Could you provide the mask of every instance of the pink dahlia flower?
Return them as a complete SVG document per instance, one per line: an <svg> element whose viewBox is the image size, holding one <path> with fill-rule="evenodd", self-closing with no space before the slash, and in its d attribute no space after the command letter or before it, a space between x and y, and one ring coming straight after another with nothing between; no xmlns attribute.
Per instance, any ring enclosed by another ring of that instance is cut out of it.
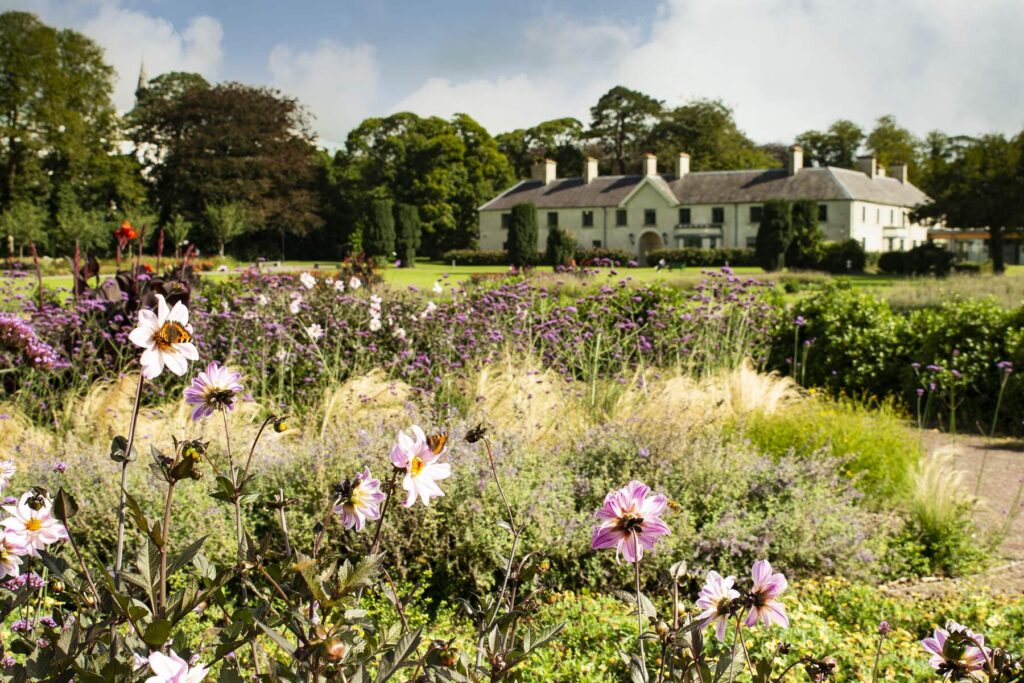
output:
<svg viewBox="0 0 1024 683"><path fill-rule="evenodd" d="M607 495L601 508L596 514L601 523L593 529L592 549L616 548L616 559L621 554L629 562L634 563L642 559L644 551L652 551L659 536L672 533L660 517L667 504L667 499L662 493L648 497L651 489L635 479L624 488L611 492Z"/></svg>
<svg viewBox="0 0 1024 683"><path fill-rule="evenodd" d="M25 492L16 505L5 506L3 509L11 516L0 522L7 530L8 535L13 535L16 542L24 547L28 556L39 557L39 551L52 544L70 538L64 525L52 515L51 502L44 497L30 492Z"/></svg>
<svg viewBox="0 0 1024 683"><path fill-rule="evenodd" d="M703 610L697 617L701 622L701 628L705 627L712 623L716 624L716 635L720 642L724 639L732 603L740 598L740 593L733 588L735 577L731 576L724 578L716 571L710 571L696 603L697 607Z"/></svg>
<svg viewBox="0 0 1024 683"><path fill-rule="evenodd" d="M206 678L208 668L200 664L190 667L188 663L172 650L168 650L169 656L157 651L152 651L148 658L148 666L154 675L146 679L146 683L198 683Z"/></svg>
<svg viewBox="0 0 1024 683"><path fill-rule="evenodd" d="M924 648L932 654L929 663L936 671L955 680L966 678L977 678L974 674L986 668L986 655L990 653L990 649L984 647L984 636L973 633L970 629L950 620L946 625L946 629L937 628L932 636L921 641ZM975 641L976 645L966 641Z"/></svg>
<svg viewBox="0 0 1024 683"><path fill-rule="evenodd" d="M367 519L375 520L380 518L380 506L386 498L385 494L380 490L380 480L371 478L370 469L365 467L363 471L352 480L347 480L342 484L338 503L333 509L335 513L341 515L343 526L347 529L355 528L357 532L362 530Z"/></svg>
<svg viewBox="0 0 1024 683"><path fill-rule="evenodd" d="M772 567L766 559L755 562L752 568L753 586L751 593L753 603L744 623L749 627L754 626L760 618L766 626L775 623L783 627L788 627L788 619L785 612L785 606L775 598L787 589L788 583L784 575L780 573L772 573Z"/></svg>
<svg viewBox="0 0 1024 683"><path fill-rule="evenodd" d="M445 450L442 446L436 453L428 444L426 435L419 426L414 425L410 428L413 433L412 437L401 431L397 434L396 444L391 453L391 460L394 466L407 471L403 481L403 489L408 492L407 500L402 504L406 507L411 507L419 496L424 505L428 505L431 498L445 495L436 482L448 478L451 474L451 464L437 462Z"/></svg>
<svg viewBox="0 0 1024 683"><path fill-rule="evenodd" d="M23 545L18 537L11 531L4 529L0 534L3 537L0 540L0 579L19 576L22 562L22 557L28 553L28 549Z"/></svg>
<svg viewBox="0 0 1024 683"><path fill-rule="evenodd" d="M233 411L236 395L243 391L243 387L239 381L241 376L239 372L230 370L214 361L209 364L205 371L201 371L192 381L191 385L184 390L184 396L187 403L196 406L191 416L194 422L211 415L217 410Z"/></svg>

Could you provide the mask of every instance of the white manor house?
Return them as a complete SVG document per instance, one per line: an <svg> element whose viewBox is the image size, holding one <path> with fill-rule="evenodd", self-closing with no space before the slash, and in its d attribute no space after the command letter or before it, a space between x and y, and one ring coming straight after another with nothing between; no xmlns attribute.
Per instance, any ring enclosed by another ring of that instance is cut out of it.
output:
<svg viewBox="0 0 1024 683"><path fill-rule="evenodd" d="M655 249L667 247L751 247L755 243L763 202L774 199L817 201L819 221L827 241L857 239L867 251L904 251L928 241L928 227L911 221L910 210L929 199L921 190L908 182L905 165L893 165L886 174L873 157L859 157L857 170L832 167L803 167L803 152L798 145L790 149L786 169L691 172L689 154L680 153L673 174L660 174L653 154L643 158L643 175L599 176L597 161L588 158L583 178L557 178L556 162L547 159L534 166L531 180L520 182L479 208L480 249L491 250L505 249L511 208L518 203L530 202L538 209L539 249L543 251L549 227L560 227L573 235L581 247L620 248L643 256Z"/></svg>

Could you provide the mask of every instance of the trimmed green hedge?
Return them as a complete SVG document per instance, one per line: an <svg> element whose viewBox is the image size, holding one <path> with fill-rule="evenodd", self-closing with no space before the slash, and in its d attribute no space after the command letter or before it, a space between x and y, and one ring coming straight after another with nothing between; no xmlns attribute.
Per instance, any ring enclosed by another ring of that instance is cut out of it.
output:
<svg viewBox="0 0 1024 683"><path fill-rule="evenodd" d="M718 267L727 265L735 267L757 266L753 249L737 248L705 249L689 247L691 248L661 249L648 252L647 259L648 265L656 265L662 258L668 263L682 263L688 266L697 267Z"/></svg>

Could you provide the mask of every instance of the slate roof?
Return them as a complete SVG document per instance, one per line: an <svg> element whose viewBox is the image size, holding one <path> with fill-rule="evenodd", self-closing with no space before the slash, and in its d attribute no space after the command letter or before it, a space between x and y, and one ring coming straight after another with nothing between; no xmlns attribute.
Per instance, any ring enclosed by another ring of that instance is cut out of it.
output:
<svg viewBox="0 0 1024 683"><path fill-rule="evenodd" d="M927 196L917 187L889 177L870 178L862 172L832 167L819 168L804 168L791 177L784 169L702 172L689 173L680 179L672 175L655 176L651 179L675 196L679 204L744 203L761 202L769 199L852 200L911 207L927 201ZM540 209L606 207L617 206L645 177L638 175L623 176L600 176L587 184L580 178L557 179L546 186L540 181L523 181L482 206L479 210L506 210L521 202L531 202Z"/></svg>

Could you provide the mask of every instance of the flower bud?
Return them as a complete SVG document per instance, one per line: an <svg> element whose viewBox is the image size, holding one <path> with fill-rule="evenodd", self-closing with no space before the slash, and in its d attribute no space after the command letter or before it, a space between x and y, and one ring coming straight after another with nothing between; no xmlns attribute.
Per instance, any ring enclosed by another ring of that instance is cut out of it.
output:
<svg viewBox="0 0 1024 683"><path fill-rule="evenodd" d="M325 658L333 662L341 661L346 655L348 648L343 642L336 638L330 638L324 642L322 646Z"/></svg>
<svg viewBox="0 0 1024 683"><path fill-rule="evenodd" d="M456 649L447 647L439 652L438 659L439 663L446 668L450 668L454 666L458 660Z"/></svg>
<svg viewBox="0 0 1024 683"><path fill-rule="evenodd" d="M654 629L657 634L660 638L663 638L669 633L670 629L667 623L663 621L658 621Z"/></svg>
<svg viewBox="0 0 1024 683"><path fill-rule="evenodd" d="M287 418L282 417L280 418L275 418L273 424L273 428L276 433L281 433L285 432L288 428L287 422Z"/></svg>
<svg viewBox="0 0 1024 683"><path fill-rule="evenodd" d="M59 594L65 592L65 583L57 577L51 577L49 580L49 586L48 588L50 593Z"/></svg>
<svg viewBox="0 0 1024 683"><path fill-rule="evenodd" d="M479 424L467 432L465 439L468 443L476 443L485 437L487 430L482 424Z"/></svg>

